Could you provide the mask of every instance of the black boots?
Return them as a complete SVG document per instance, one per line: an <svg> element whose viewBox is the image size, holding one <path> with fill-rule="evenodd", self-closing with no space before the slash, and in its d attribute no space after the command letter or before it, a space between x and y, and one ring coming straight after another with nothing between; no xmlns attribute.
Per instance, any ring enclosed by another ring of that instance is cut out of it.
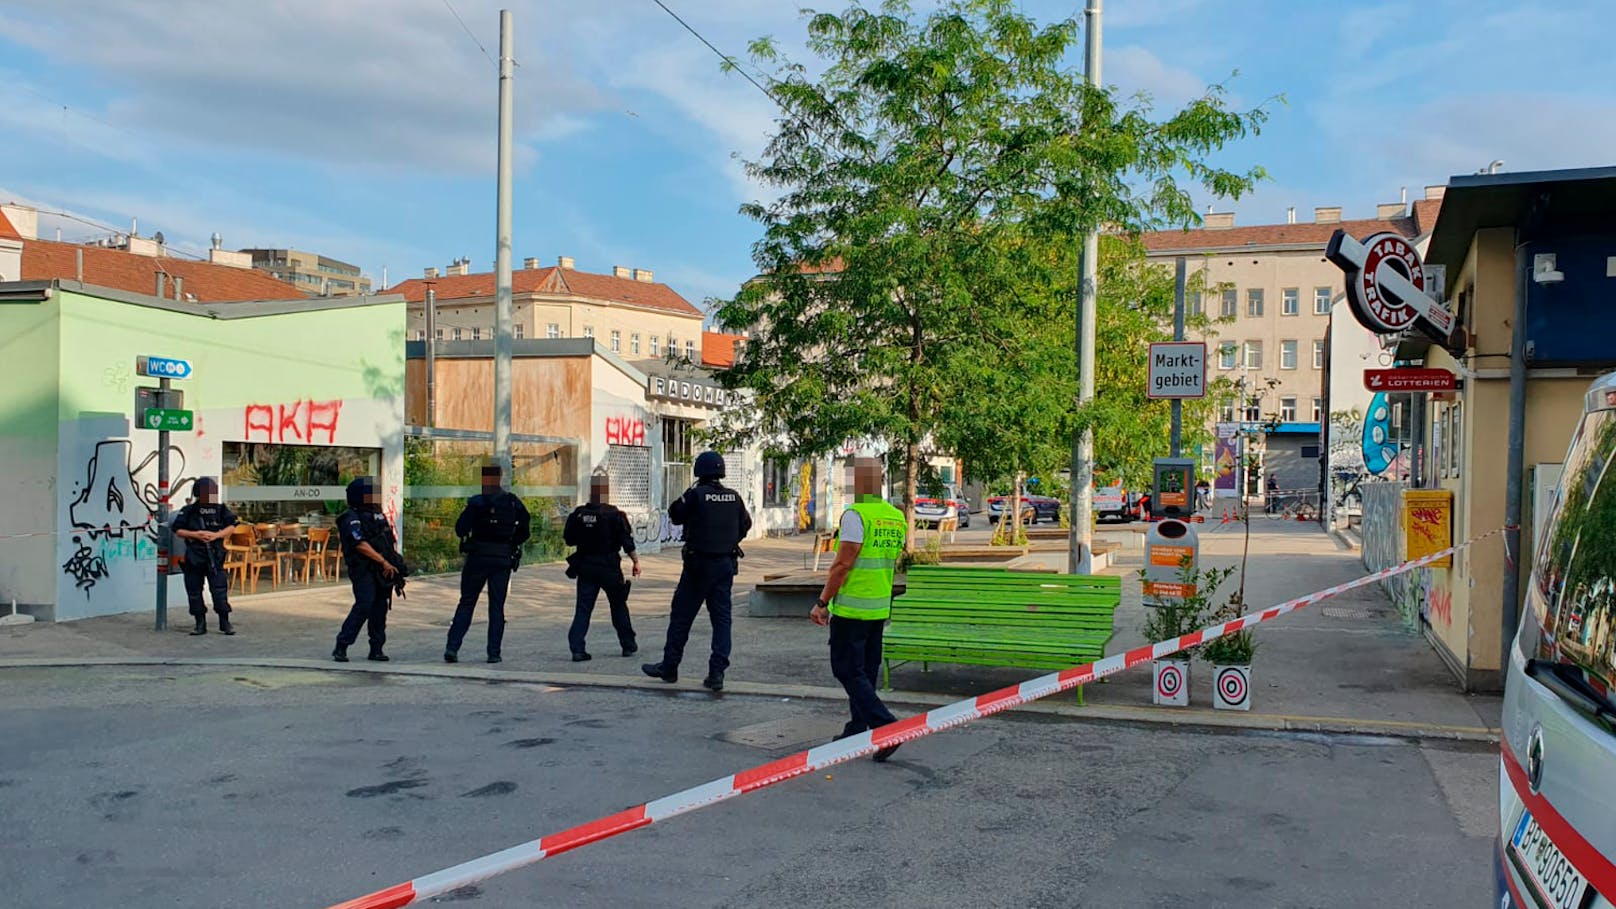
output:
<svg viewBox="0 0 1616 909"><path fill-rule="evenodd" d="M593 658L588 652L573 652L570 659L574 662L583 662L591 660Z"/></svg>
<svg viewBox="0 0 1616 909"><path fill-rule="evenodd" d="M490 654L485 661L490 664L502 663L502 656L498 654Z"/></svg>
<svg viewBox="0 0 1616 909"><path fill-rule="evenodd" d="M449 663L458 663L458 656L456 651L445 651L443 658L444 662Z"/></svg>
<svg viewBox="0 0 1616 909"><path fill-rule="evenodd" d="M207 631L207 625L205 617L196 617L193 630L189 634L192 636L206 635Z"/></svg>
<svg viewBox="0 0 1616 909"><path fill-rule="evenodd" d="M338 643L334 648L332 655L334 661L343 663L350 662L347 653L347 645Z"/></svg>
<svg viewBox="0 0 1616 909"><path fill-rule="evenodd" d="M625 658L631 656L638 652L637 644L631 641L622 645L622 654Z"/></svg>
<svg viewBox="0 0 1616 909"><path fill-rule="evenodd" d="M227 616L221 616L219 620L219 629L221 633L227 636L232 636L236 633ZM205 626L199 621L198 626L205 633Z"/></svg>
<svg viewBox="0 0 1616 909"><path fill-rule="evenodd" d="M724 686L724 674L721 672L710 672L707 677L703 680L702 685L707 688L715 692L722 691Z"/></svg>
<svg viewBox="0 0 1616 909"><path fill-rule="evenodd" d="M367 657L367 660L378 662L387 662L391 659L378 648L373 648Z"/></svg>
<svg viewBox="0 0 1616 909"><path fill-rule="evenodd" d="M665 682L671 683L678 682L677 667L667 667L663 662L642 664L642 672L650 677L660 679Z"/></svg>

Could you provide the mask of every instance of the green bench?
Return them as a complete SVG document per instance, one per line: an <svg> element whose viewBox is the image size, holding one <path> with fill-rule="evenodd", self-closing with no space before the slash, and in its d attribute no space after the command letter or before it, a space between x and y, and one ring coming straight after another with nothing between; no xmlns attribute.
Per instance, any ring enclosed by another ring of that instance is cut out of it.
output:
<svg viewBox="0 0 1616 909"><path fill-rule="evenodd" d="M894 599L884 639L884 687L890 689L892 664L916 661L1008 667L1056 671L1102 657L1113 632L1113 617L1121 596L1121 577L1018 572L989 568L933 566L915 566L908 569L905 593Z"/></svg>

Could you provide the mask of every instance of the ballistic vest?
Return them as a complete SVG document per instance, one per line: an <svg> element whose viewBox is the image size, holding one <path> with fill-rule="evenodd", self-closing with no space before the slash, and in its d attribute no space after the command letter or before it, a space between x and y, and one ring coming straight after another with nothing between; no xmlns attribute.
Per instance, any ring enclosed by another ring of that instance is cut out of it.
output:
<svg viewBox="0 0 1616 909"><path fill-rule="evenodd" d="M906 532L906 522L903 512L874 496L863 496L848 508L860 516L864 529L864 540L848 577L829 605L828 610L832 615L861 620L886 620L889 616L893 590L893 579L899 558L903 555Z"/></svg>

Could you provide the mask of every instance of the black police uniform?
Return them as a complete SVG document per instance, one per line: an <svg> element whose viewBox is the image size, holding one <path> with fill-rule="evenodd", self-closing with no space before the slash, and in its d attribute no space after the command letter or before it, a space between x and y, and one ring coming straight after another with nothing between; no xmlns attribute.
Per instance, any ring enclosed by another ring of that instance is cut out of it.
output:
<svg viewBox="0 0 1616 909"><path fill-rule="evenodd" d="M722 485L717 479L705 478L669 506L669 521L684 528L683 567L672 601L670 620L661 668L663 678L675 677L693 621L705 600L712 625L712 652L709 663L709 679L721 680L730 663L732 583L738 568L739 543L751 529L752 521L739 493Z"/></svg>
<svg viewBox="0 0 1616 909"><path fill-rule="evenodd" d="M185 538L185 556L181 564L184 585L189 605L189 613L196 619L198 631L205 629L206 608L202 596L204 585L208 588L214 608L221 621L221 630L228 630L228 619L231 609L228 599L228 580L224 568L226 553L222 539L210 542ZM236 525L239 518L223 503L192 502L181 508L173 518L172 529L176 531L216 531Z"/></svg>
<svg viewBox="0 0 1616 909"><path fill-rule="evenodd" d="M336 640L338 659L346 659L345 649L356 641L362 625L367 628L371 659L387 659L381 654L386 638L386 621L395 581L383 577L380 566L357 550L361 542L367 543L397 568L404 565L397 551L393 530L386 516L379 511L365 506L362 499L355 501L354 486L349 485L349 509L338 518L337 524L343 555L348 568L355 602L342 625Z"/></svg>
<svg viewBox="0 0 1616 909"><path fill-rule="evenodd" d="M564 528L564 543L577 547L577 554L569 558L570 572L577 577L575 616L568 633L569 648L575 656L586 653L585 640L592 612L600 592L604 589L609 603L611 619L624 655L628 656L637 651L636 639L627 605L629 583L622 573L620 552L633 554L636 548L630 523L622 511L610 504L588 503L577 508L568 516Z"/></svg>
<svg viewBox="0 0 1616 909"><path fill-rule="evenodd" d="M520 498L507 491L473 496L456 521L455 532L463 541L462 550L467 554L461 576L461 596L447 636L445 659L454 659L470 626L475 605L487 585L489 623L487 643L488 661L500 661L505 618L504 610L511 574L519 560L522 545L531 535L531 518Z"/></svg>

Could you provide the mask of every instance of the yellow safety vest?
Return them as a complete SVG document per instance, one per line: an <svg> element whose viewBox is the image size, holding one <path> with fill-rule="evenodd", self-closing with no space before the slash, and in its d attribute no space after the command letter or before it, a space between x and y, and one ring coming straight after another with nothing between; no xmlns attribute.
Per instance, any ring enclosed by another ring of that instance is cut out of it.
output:
<svg viewBox="0 0 1616 909"><path fill-rule="evenodd" d="M876 496L862 496L848 508L860 516L864 529L864 539L854 564L845 582L827 608L832 615L861 620L886 620L889 616L893 590L893 579L899 558L903 555L906 532L905 514Z"/></svg>

